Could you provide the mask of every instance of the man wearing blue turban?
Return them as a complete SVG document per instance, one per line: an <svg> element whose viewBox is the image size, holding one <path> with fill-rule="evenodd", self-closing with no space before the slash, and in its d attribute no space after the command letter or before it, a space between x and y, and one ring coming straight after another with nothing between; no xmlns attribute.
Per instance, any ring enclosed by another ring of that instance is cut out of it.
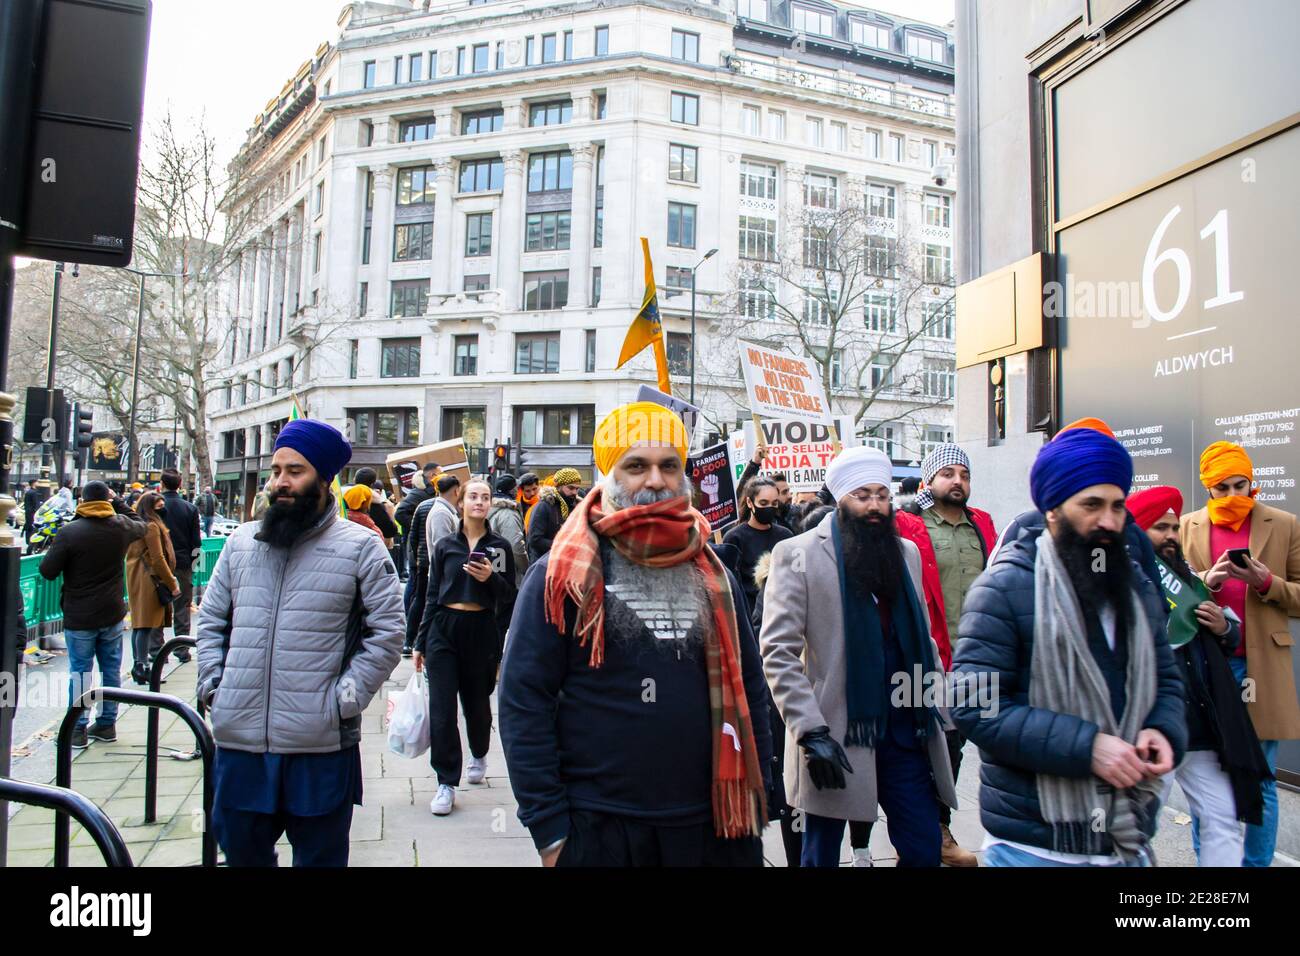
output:
<svg viewBox="0 0 1300 956"><path fill-rule="evenodd" d="M1132 480L1132 461L1121 443L1101 431L1082 428L1063 432L1041 449L1030 473L1030 492L1043 524L1005 542L986 571L973 584L964 603L954 663L956 704L951 711L959 729L982 749L980 817L987 834L984 864L994 866L1150 866L1149 840L1154 831L1161 777L1181 761L1187 738L1181 681L1165 632L1164 598L1131 559L1125 546L1126 499Z"/></svg>
<svg viewBox="0 0 1300 956"><path fill-rule="evenodd" d="M278 435L267 492L269 504L262 519L242 525L227 541L205 592L198 621L199 699L209 708L215 742L213 827L230 866L274 866L278 838L287 832L295 866L346 866L353 806L361 803L360 716L399 661L406 625L397 573L380 537L356 523L340 519L329 484L351 457L351 448L340 432L324 422L302 419L289 422Z"/></svg>

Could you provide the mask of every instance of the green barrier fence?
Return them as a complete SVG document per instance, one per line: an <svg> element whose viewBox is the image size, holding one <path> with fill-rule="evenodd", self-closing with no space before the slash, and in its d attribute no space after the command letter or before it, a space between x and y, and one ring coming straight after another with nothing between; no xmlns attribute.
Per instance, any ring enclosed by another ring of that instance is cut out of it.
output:
<svg viewBox="0 0 1300 956"><path fill-rule="evenodd" d="M61 601L62 577L49 581L39 574L39 567L43 554L21 557L19 584L23 602L29 640L33 638L61 634L63 630ZM203 539L200 556L193 567L192 583L195 589L205 586L210 578L227 538L214 536Z"/></svg>

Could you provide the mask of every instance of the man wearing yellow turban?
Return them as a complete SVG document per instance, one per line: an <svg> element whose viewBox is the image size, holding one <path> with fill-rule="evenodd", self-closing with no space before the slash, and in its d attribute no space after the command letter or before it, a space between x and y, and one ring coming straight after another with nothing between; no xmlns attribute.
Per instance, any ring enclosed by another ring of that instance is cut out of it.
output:
<svg viewBox="0 0 1300 956"><path fill-rule="evenodd" d="M382 538L382 532L368 513L373 497L373 491L369 486L362 484L354 484L343 494L344 502L347 507L347 519L373 531Z"/></svg>
<svg viewBox="0 0 1300 956"><path fill-rule="evenodd" d="M576 506L539 565L526 575L514 611L498 695L501 735L521 821L529 828L545 866L762 866L761 830L765 822L764 775L771 754L766 685L756 643L743 602L734 600L738 585L708 545L709 524L692 505L686 467L687 433L679 417L660 405L637 403L617 408L602 420L595 433L593 456L604 477Z"/></svg>
<svg viewBox="0 0 1300 956"><path fill-rule="evenodd" d="M1253 463L1239 444L1219 440L1205 449L1200 459L1200 481L1211 494L1206 508L1182 517L1179 536L1188 564L1200 571L1217 604L1231 609L1242 622L1242 641L1230 662L1235 678L1244 683L1249 712L1271 770L1275 769L1279 739L1300 739L1300 710L1293 670L1289 617L1300 617L1300 526L1293 515L1259 502L1253 482ZM1264 785L1263 823L1247 826L1243 866L1268 866L1273 858L1278 822L1278 808L1275 782L1269 779Z"/></svg>

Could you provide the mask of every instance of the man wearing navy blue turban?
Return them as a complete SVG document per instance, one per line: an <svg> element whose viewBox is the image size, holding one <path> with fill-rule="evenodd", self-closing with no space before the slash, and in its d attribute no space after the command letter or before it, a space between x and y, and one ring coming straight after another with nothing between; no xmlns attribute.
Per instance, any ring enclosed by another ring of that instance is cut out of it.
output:
<svg viewBox="0 0 1300 956"><path fill-rule="evenodd" d="M1164 597L1134 565L1125 546L1126 499L1132 480L1132 461L1121 443L1099 430L1080 428L1063 432L1041 449L1030 473L1030 492L1043 522L1006 541L986 571L973 583L963 607L954 662L957 705L951 711L959 730L982 749L980 818L988 834L984 863L991 866L1139 866L1153 863L1149 848L1161 788L1160 779L1182 758L1187 738L1181 679L1165 635ZM977 701L979 688L995 689L997 706Z"/></svg>

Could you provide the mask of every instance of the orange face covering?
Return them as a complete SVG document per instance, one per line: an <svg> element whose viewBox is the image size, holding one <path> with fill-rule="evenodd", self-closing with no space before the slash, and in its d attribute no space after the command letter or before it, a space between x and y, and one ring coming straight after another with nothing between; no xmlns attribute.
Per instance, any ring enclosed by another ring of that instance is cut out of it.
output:
<svg viewBox="0 0 1300 956"><path fill-rule="evenodd" d="M1244 449L1238 444L1225 441L1211 443L1202 453L1199 464L1199 478L1203 485L1208 489L1233 476L1241 475L1253 482L1253 464ZM1220 498L1211 498L1207 505L1209 516L1214 525L1237 531L1253 509L1258 488L1252 488L1248 496L1228 496Z"/></svg>
<svg viewBox="0 0 1300 956"><path fill-rule="evenodd" d="M1258 489L1252 488L1249 496L1230 496L1219 498L1211 498L1207 503L1208 512L1212 524L1237 531L1252 511L1256 503L1255 499Z"/></svg>

